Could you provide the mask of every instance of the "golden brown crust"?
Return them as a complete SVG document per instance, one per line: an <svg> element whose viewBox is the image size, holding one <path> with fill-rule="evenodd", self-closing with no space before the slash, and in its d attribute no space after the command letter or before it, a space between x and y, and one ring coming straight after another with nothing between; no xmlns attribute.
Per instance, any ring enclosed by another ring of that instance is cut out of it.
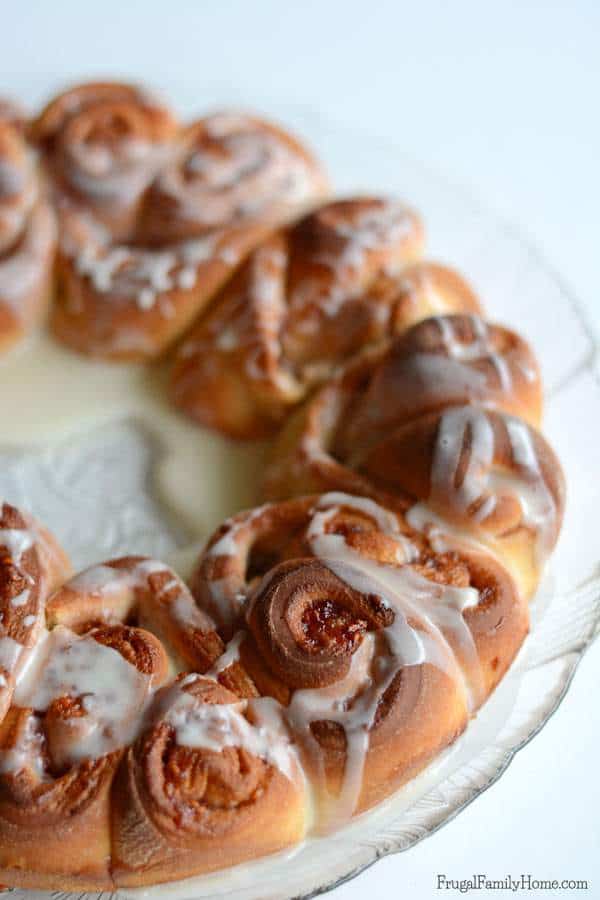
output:
<svg viewBox="0 0 600 900"><path fill-rule="evenodd" d="M98 229L90 219L78 212L67 210L62 213L62 245L57 262L57 291L50 324L53 333L71 348L85 355L119 361L141 361L159 357L185 332L212 297L228 279L238 263L265 234L265 225L253 222L243 227L232 226L205 239L187 242L174 246L151 247L113 242L109 233Z"/></svg>
<svg viewBox="0 0 600 900"><path fill-rule="evenodd" d="M460 314L431 317L414 326L369 362L370 370L361 376L366 380L357 388L355 400L345 412L346 422L341 422L336 437L336 455L357 464L370 447L377 445L398 425L450 406L478 404L516 415L538 427L541 418L542 388L537 361L529 346L513 331L484 321L478 316Z"/></svg>
<svg viewBox="0 0 600 900"><path fill-rule="evenodd" d="M421 255L423 240L421 220L410 210L389 198L363 197L329 203L288 228L271 236L253 252L243 268L221 294L212 310L186 338L176 357L171 393L176 404L200 423L239 439L271 435L283 418L313 388L330 376L336 366L366 347L401 331L436 310L477 312L480 306L468 285L455 272L433 263L410 263Z"/></svg>
<svg viewBox="0 0 600 900"><path fill-rule="evenodd" d="M66 125L80 114L93 107L103 104L133 103L157 114L162 118L166 112L164 104L148 91L136 85L116 82L89 82L69 88L53 98L30 124L29 139L45 153L51 154Z"/></svg>
<svg viewBox="0 0 600 900"><path fill-rule="evenodd" d="M328 182L318 162L303 144L289 132L271 122L243 113L217 112L195 122L183 129L174 152L146 193L138 227L139 241L152 246L203 237L215 230L259 222L264 225L281 223L328 193Z"/></svg>

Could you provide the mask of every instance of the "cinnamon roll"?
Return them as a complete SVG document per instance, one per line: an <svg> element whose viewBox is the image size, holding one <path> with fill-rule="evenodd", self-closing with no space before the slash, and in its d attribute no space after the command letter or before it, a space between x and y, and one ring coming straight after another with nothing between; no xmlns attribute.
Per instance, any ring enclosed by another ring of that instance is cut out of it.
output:
<svg viewBox="0 0 600 900"><path fill-rule="evenodd" d="M134 738L140 712L152 691L161 685L168 673L168 659L158 640L145 631L119 626L104 626L79 636L61 625L52 631L40 648L32 669L19 685L8 713L0 727L0 878L11 886L53 888L59 883L63 889L102 889L111 885L110 787L124 746Z"/></svg>
<svg viewBox="0 0 600 900"><path fill-rule="evenodd" d="M551 448L531 423L538 423L541 410L541 389L537 364L527 345L512 332L471 317L454 316L428 319L388 346L379 348L348 365L288 423L277 443L266 479L266 496L278 497L335 489L372 496L445 534L453 527L501 555L528 596L535 590L545 561L558 538L564 507L564 482L560 465Z"/></svg>
<svg viewBox="0 0 600 900"><path fill-rule="evenodd" d="M143 193L166 158L178 130L177 122L169 109L147 91L133 85L114 83L89 83L71 89L54 98L31 125L30 138L39 147L58 203L86 210L107 227L114 238L128 239L134 227L136 215Z"/></svg>
<svg viewBox="0 0 600 900"><path fill-rule="evenodd" d="M220 113L203 118L185 128L179 128L170 112L145 92L127 85L89 85L77 88L52 102L32 128L33 138L41 145L60 211L61 233L58 273L59 287L51 325L56 335L75 350L95 356L136 360L155 357L169 347L188 327L268 229L323 195L327 188L322 169L305 148L287 132L267 122L244 114Z"/></svg>
<svg viewBox="0 0 600 900"><path fill-rule="evenodd" d="M140 240L153 246L204 237L232 227L242 229L255 223L278 224L328 192L328 182L320 166L306 148L294 136L272 123L243 113L218 112L196 121L183 130L172 156L157 176L146 195L139 225Z"/></svg>
<svg viewBox="0 0 600 900"><path fill-rule="evenodd" d="M18 129L0 115L0 351L4 350L31 331L44 317L50 296L56 234L53 212L41 195L31 156Z"/></svg>
<svg viewBox="0 0 600 900"><path fill-rule="evenodd" d="M198 422L236 438L256 438L273 432L285 416L316 385L324 381L338 364L367 346L399 332L432 311L478 311L479 305L468 285L453 271L430 263L409 264L421 255L423 240L422 226L416 214L398 203L384 198L368 197L332 202L270 237L257 248L218 299L211 312L191 331L176 355L171 394L175 403Z"/></svg>
<svg viewBox="0 0 600 900"><path fill-rule="evenodd" d="M275 698L282 705L284 718L302 749L305 767L316 793L318 828L329 828L376 803L414 775L462 732L470 716L500 680L528 632L528 607L505 568L484 550L463 547L437 552L426 533L417 531L402 517L366 499L337 493L272 504L234 517L217 532L201 558L192 583L199 605L212 609L224 632L236 632L215 672L221 684L242 683L241 672L258 693Z"/></svg>
<svg viewBox="0 0 600 900"><path fill-rule="evenodd" d="M305 785L297 754L277 706L267 698L245 702L214 681L193 674L181 677L157 697L152 722L134 746L128 750L118 773L113 792L113 874L116 885L132 886L158 883L220 868L275 851L300 841L305 833L307 818Z"/></svg>
<svg viewBox="0 0 600 900"><path fill-rule="evenodd" d="M69 571L69 563L67 557L51 535L37 522L11 505L4 503L0 512L0 723L4 717L10 705L18 677L26 665L44 627L44 607L45 599L57 583L66 577Z"/></svg>
<svg viewBox="0 0 600 900"><path fill-rule="evenodd" d="M223 652L223 645L209 616L196 607L188 588L172 569L160 561L143 557L124 557L91 567L79 573L52 595L46 606L46 620L50 628L60 625L79 631L94 625L120 623L145 627L155 634L169 649L171 658L178 668L206 671Z"/></svg>

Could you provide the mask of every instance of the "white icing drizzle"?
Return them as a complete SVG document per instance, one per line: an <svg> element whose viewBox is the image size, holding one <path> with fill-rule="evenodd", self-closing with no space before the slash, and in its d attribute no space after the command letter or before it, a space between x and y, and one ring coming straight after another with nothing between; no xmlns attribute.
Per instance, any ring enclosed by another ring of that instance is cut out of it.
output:
<svg viewBox="0 0 600 900"><path fill-rule="evenodd" d="M225 529L221 537L211 546L205 551L206 555L211 557L220 556L234 556L239 552L238 537L241 533L246 532L253 522L262 516L270 506L267 504L254 509L242 518L234 518L225 523Z"/></svg>
<svg viewBox="0 0 600 900"><path fill-rule="evenodd" d="M11 606L17 608L21 607L26 605L29 599L30 595L30 589L26 589L15 596L11 597L10 602Z"/></svg>
<svg viewBox="0 0 600 900"><path fill-rule="evenodd" d="M483 410L467 407L448 409L441 417L431 472L431 492L428 501L434 509L442 510L448 507L478 523L483 523L492 513L502 492L507 490L518 499L522 510L523 522L535 531L540 561L547 556L552 544L555 523L556 505L543 476L529 427L519 419L509 416L502 417L511 445L513 460L518 470L516 474L493 470L494 446L494 433L490 420ZM470 452L461 483L457 485L457 473L468 428L471 434Z"/></svg>
<svg viewBox="0 0 600 900"><path fill-rule="evenodd" d="M435 512L425 502L420 502L413 505L406 513L406 519L409 525L426 536L433 550L437 553L444 553L462 546L469 550L476 549L485 551L493 555L493 550L478 541L468 531L453 524L451 538L449 532L449 523ZM496 499L491 497L494 504ZM487 500L483 505L487 506Z"/></svg>
<svg viewBox="0 0 600 900"><path fill-rule="evenodd" d="M374 520L382 533L392 537L398 544L397 563L413 562L418 556L418 550L408 537L402 534L396 516L370 499L333 491L321 496L318 501L307 533L307 537L316 555L320 556L322 552L331 554L332 548L337 548L343 555L346 542L342 535L325 534L324 528L327 522L340 512L342 506L358 512Z"/></svg>
<svg viewBox="0 0 600 900"><path fill-rule="evenodd" d="M17 595L10 597L9 603L12 611L12 623L19 622L21 627L20 642L8 633L4 613L0 613L0 668L3 672L0 677L0 693L6 688L10 688L28 662L35 649L31 647L34 628L38 622L39 612L35 607L33 613L23 615L31 597L31 592L34 585L34 578L26 571L21 568L24 554L36 546L41 557L47 552L44 542L37 533L34 526L23 528L8 528L0 529L0 546L6 549L15 567L19 570L19 574L28 585Z"/></svg>
<svg viewBox="0 0 600 900"><path fill-rule="evenodd" d="M165 161L168 151L167 145L137 138L130 137L119 141L115 150L103 144L78 141L71 141L66 148L66 160L65 173L71 184L94 202L103 203L110 202L126 205L132 202L150 182L160 166Z"/></svg>
<svg viewBox="0 0 600 900"><path fill-rule="evenodd" d="M470 507L482 497L485 482L493 461L494 451L494 432L488 417L480 410L469 407L451 408L444 412L440 419L431 473L431 488L430 501L434 507L443 509L449 504L463 515L467 515ZM471 435L471 444L469 458L461 483L457 485L457 471L461 459L466 433L470 429Z"/></svg>
<svg viewBox="0 0 600 900"><path fill-rule="evenodd" d="M13 700L16 705L40 712L46 711L54 700L63 697L79 698L85 715L72 720L72 735L63 742L68 746L61 747L61 759L71 764L87 759L96 759L130 743L135 737L141 721L140 712L143 708L151 687L152 678L141 673L115 650L99 643L90 636L81 637L59 625L38 643L34 656L18 681ZM6 758L2 764L5 771L8 764Z"/></svg>
<svg viewBox="0 0 600 900"><path fill-rule="evenodd" d="M512 375L508 361L502 353L494 351L489 327L480 316L474 315L469 316L474 336L473 340L461 341L455 329L455 321L453 317L441 315L433 318L440 332L443 344L451 360L468 362L480 359L487 359L493 366L498 376L500 387L503 391L510 391L512 387ZM485 376L476 370L470 370L470 377L473 381L473 387L482 386L485 382ZM463 368L463 381L467 375ZM452 380L452 374L448 373L447 377Z"/></svg>
<svg viewBox="0 0 600 900"><path fill-rule="evenodd" d="M208 671L202 676L208 678L217 679L219 675L240 659L240 648L246 636L245 632L240 630L234 634L232 638L227 644L225 650Z"/></svg>
<svg viewBox="0 0 600 900"><path fill-rule="evenodd" d="M365 209L353 214L350 221L339 221L334 223L333 230L339 236L346 239L341 252L334 255L322 253L318 255L318 261L325 264L338 271L348 268L356 270L360 269L364 263L366 253L370 250L381 250L390 249L398 242L409 236L413 230L413 221L407 209L396 201L388 201L381 205Z"/></svg>
<svg viewBox="0 0 600 900"><path fill-rule="evenodd" d="M0 668L4 670L9 674L13 673L17 668L23 654L25 647L9 636L4 636L0 638Z"/></svg>
<svg viewBox="0 0 600 900"><path fill-rule="evenodd" d="M141 311L153 310L156 305L163 316L169 318L173 313L171 305L165 302L167 293L178 290L193 290L202 266L215 262L230 268L239 261L236 236L229 235L225 229L216 230L204 236L182 241L157 249L130 246L113 242L109 231L85 212L76 212L71 219L65 218L66 225L61 234L61 248L65 255L73 259L77 272L90 280L94 290L112 302L133 300Z"/></svg>
<svg viewBox="0 0 600 900"><path fill-rule="evenodd" d="M441 315L432 318L438 328L445 348L449 355L457 359L470 360L476 359L489 354L492 348L490 331L486 323L479 316L473 315L468 317L472 327L474 336L474 340L462 341L456 331L455 326L455 319L450 315Z"/></svg>
<svg viewBox="0 0 600 900"><path fill-rule="evenodd" d="M513 458L522 476L518 483L518 495L526 524L533 528L538 536L537 547L539 561L543 562L552 548L556 515L556 504L544 478L531 436L531 432L525 423L514 417L507 417L505 424L510 439Z"/></svg>
<svg viewBox="0 0 600 900"><path fill-rule="evenodd" d="M474 339L462 341L455 327L455 320L452 316L440 315L432 318L439 330L443 345L448 355L445 367L443 356L441 360L436 354L417 353L420 363L420 369L428 376L427 385L440 385L440 390L445 390L449 385L462 383L473 390L484 387L486 379L484 374L476 369L455 365L459 363L487 359L493 366L498 376L500 387L503 391L509 391L512 387L512 377L509 364L503 354L494 351L489 327L478 315L468 316L473 331ZM435 360L439 361L436 368Z"/></svg>
<svg viewBox="0 0 600 900"><path fill-rule="evenodd" d="M388 650L375 655L375 644L380 638L368 633L353 656L348 676L329 687L296 691L286 712L290 724L303 738L316 763L324 790L324 776L322 755L310 729L311 722L322 720L337 722L344 727L348 746L341 792L335 800L331 798L323 827L329 830L352 816L359 801L365 761L369 746L369 736L381 698L401 667L428 663L439 668L464 687L472 705L477 703L481 695L479 663L471 634L462 616L463 609L477 604L479 596L474 588L458 588L430 582L405 565L395 566L381 564L366 558L348 546L341 535L326 533L325 526L340 510L341 506L354 508L374 518L386 533L398 538L398 526L392 515L371 501L334 492L321 498L308 531L308 539L314 553L343 581L362 593L377 593L383 603L394 610L394 622L381 633ZM451 642L462 662L468 668L468 684L461 673L447 636L448 632L452 635ZM407 616L423 623L423 630L408 625ZM399 562L407 562L406 548L400 542ZM408 560L414 559L411 551Z"/></svg>
<svg viewBox="0 0 600 900"><path fill-rule="evenodd" d="M279 704L268 698L224 704L203 703L191 693L185 691L178 685L175 689L175 698L165 717L165 721L174 728L177 744L219 752L227 747L240 748L274 766L293 782L298 776L297 754L284 724ZM186 679L181 684L189 683L190 679ZM251 721L245 715L250 715Z"/></svg>
<svg viewBox="0 0 600 900"><path fill-rule="evenodd" d="M148 579L151 574L165 573L169 575L169 581L160 587L158 594L171 593L175 588L176 592L169 600L169 611L174 621L183 627L197 628L206 632L215 628L211 617L196 605L187 587L170 567L156 559L144 559L126 568L117 568L104 564L91 567L72 578L65 586L72 591L110 599L116 594L133 591L140 589L151 590ZM142 600L138 610L138 619L141 626L156 631L151 605L147 611ZM110 620L110 614L105 610L105 617ZM132 596L132 604L137 601Z"/></svg>
<svg viewBox="0 0 600 900"><path fill-rule="evenodd" d="M325 510L331 507L346 507L365 515L374 520L383 533L397 537L400 533L397 517L392 513L369 498L351 495L338 491L332 491L321 495L315 508Z"/></svg>
<svg viewBox="0 0 600 900"><path fill-rule="evenodd" d="M122 571L103 564L99 564L84 570L69 580L67 586L72 590L76 592L96 594L99 595L108 592L121 589L122 585Z"/></svg>
<svg viewBox="0 0 600 900"><path fill-rule="evenodd" d="M19 740L14 747L0 753L0 774L10 774L18 772L24 769L31 769L40 781L48 780L46 774L43 762L44 738L38 722L34 716L29 716Z"/></svg>
<svg viewBox="0 0 600 900"><path fill-rule="evenodd" d="M197 130L219 142L221 153L217 155L211 145L194 144L194 126L174 165L165 167L156 180L160 192L178 204L178 215L208 228L218 227L275 212L281 204L302 204L315 190L315 176L310 163L291 146L263 126L240 114L216 114L198 123Z"/></svg>
<svg viewBox="0 0 600 900"><path fill-rule="evenodd" d="M307 745L316 769L321 791L325 791L326 782L323 756L319 745L312 733L310 726L313 721L335 721L343 726L346 736L346 762L341 790L335 801L330 800L330 808L324 815L320 826L322 830L330 830L347 821L355 810L361 791L365 759L369 745L369 733L381 694L372 690L371 668L374 652L374 635L367 634L353 655L350 668L346 677L325 688L296 690L286 712L286 716L292 728Z"/></svg>
<svg viewBox="0 0 600 900"><path fill-rule="evenodd" d="M369 256L375 256L378 260L378 272L386 271L393 275L405 261L402 257L403 244L409 241L415 230L411 214L403 205L392 199L366 208L339 212L340 218L332 221L327 215L329 207L324 207L322 211L326 224L336 239L333 251L318 250L313 257L314 262L329 269L330 278L325 280L321 277L306 277L300 280L291 293L289 299L290 311L298 321L293 328L305 335L318 331L320 315L333 318L338 315L344 304L355 299L365 288L364 270L369 266Z"/></svg>
<svg viewBox="0 0 600 900"><path fill-rule="evenodd" d="M0 529L0 546L5 547L8 551L15 565L19 566L21 562L23 555L34 546L36 536L31 529L6 529Z"/></svg>
<svg viewBox="0 0 600 900"><path fill-rule="evenodd" d="M512 377L508 363L505 357L498 353L489 353L488 358L494 367L498 376L499 382L502 390L509 391L512 386Z"/></svg>

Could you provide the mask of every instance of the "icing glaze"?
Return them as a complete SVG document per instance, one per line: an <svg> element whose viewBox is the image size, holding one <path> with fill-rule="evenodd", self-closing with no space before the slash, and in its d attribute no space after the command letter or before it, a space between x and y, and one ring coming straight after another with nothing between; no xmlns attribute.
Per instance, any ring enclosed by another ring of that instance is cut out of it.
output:
<svg viewBox="0 0 600 900"><path fill-rule="evenodd" d="M555 525L556 505L543 475L529 426L515 417L504 416L503 420L510 443L515 472L494 468L495 437L491 422L483 410L470 407L463 407L448 410L441 416L431 470L431 491L428 503L436 510L450 509L484 527L486 519L494 512L499 496L508 492L520 502L524 524L536 533L537 551L541 563L551 549ZM470 452L465 466L463 450L468 429L470 436ZM459 465L463 465L461 480L456 477Z"/></svg>
<svg viewBox="0 0 600 900"><path fill-rule="evenodd" d="M197 677L192 675L177 684L171 689L165 721L174 728L177 744L219 752L228 746L243 749L277 768L292 781L299 777L297 754L284 723L280 706L270 698L263 698L226 704L212 704L199 702L192 694L182 689Z"/></svg>
<svg viewBox="0 0 600 900"><path fill-rule="evenodd" d="M44 713L54 701L62 697L80 698L84 715L78 718L67 750L62 750L64 761L73 764L85 759L96 759L130 743L134 739L141 722L140 712L143 708L151 687L151 678L141 673L118 652L97 642L90 636L80 636L59 625L39 642L26 669L18 680L13 700L15 705ZM5 772L8 764L6 758L3 763Z"/></svg>

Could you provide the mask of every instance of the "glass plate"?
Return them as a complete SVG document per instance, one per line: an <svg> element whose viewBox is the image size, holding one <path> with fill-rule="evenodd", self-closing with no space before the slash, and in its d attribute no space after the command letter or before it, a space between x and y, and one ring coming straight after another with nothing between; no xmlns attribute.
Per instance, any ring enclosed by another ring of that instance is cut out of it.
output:
<svg viewBox="0 0 600 900"><path fill-rule="evenodd" d="M600 417L583 413L600 407L600 386L593 337L576 300L552 268L518 230L498 220L470 194L404 156L396 146L325 122L308 110L270 105L270 111L305 135L327 162L338 192L393 192L418 208L426 220L430 258L455 265L470 278L482 298L490 319L510 324L531 341L540 359L546 388L545 431L563 461L568 481L568 501L563 533L542 588L534 602L532 631L510 672L459 741L409 786L335 835L309 840L297 849L212 875L150 889L142 893L157 900L226 897L238 900L309 897L354 876L385 854L406 850L450 820L502 775L515 753L539 731L563 699L581 657L598 631L600 618L600 556L594 534L585 528L600 499L595 454L600 441ZM135 422L117 420L62 447L39 448L25 452L0 452L0 496L28 507L57 532L78 566L126 551L168 555L186 540L152 489L150 476L157 449ZM14 891L16 896L66 899L66 894ZM122 896L136 896L137 891L121 891Z"/></svg>

